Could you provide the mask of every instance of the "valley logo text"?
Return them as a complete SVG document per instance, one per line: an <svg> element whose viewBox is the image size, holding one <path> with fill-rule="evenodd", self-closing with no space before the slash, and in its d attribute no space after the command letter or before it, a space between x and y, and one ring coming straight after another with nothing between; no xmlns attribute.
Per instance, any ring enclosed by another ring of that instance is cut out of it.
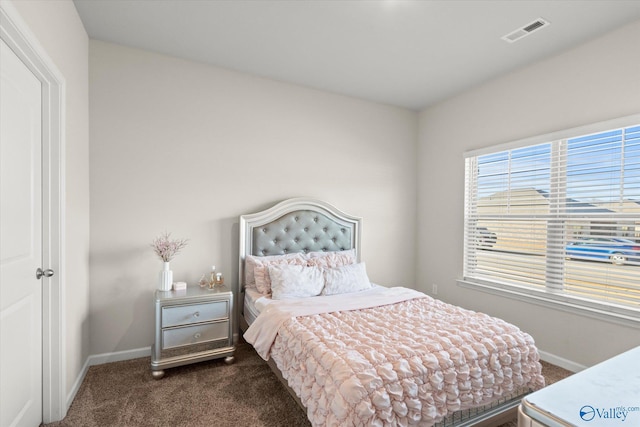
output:
<svg viewBox="0 0 640 427"><path fill-rule="evenodd" d="M581 419L588 422L591 421L607 420L624 422L631 413L635 412L640 418L640 406L631 406L627 407L623 406L604 408L595 407L590 405L586 405L580 408L579 414Z"/></svg>

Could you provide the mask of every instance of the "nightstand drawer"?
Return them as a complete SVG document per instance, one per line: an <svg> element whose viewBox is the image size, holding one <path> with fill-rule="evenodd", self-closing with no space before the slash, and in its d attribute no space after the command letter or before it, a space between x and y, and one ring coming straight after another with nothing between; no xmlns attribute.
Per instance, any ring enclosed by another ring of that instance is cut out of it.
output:
<svg viewBox="0 0 640 427"><path fill-rule="evenodd" d="M162 349L164 350L177 347L197 344L212 341L225 339L229 338L229 321L222 321L213 323L163 330L162 333Z"/></svg>
<svg viewBox="0 0 640 427"><path fill-rule="evenodd" d="M162 316L161 327L164 328L174 326L186 325L220 319L229 318L229 306L228 301L215 301L207 303L184 305L180 306L162 307Z"/></svg>

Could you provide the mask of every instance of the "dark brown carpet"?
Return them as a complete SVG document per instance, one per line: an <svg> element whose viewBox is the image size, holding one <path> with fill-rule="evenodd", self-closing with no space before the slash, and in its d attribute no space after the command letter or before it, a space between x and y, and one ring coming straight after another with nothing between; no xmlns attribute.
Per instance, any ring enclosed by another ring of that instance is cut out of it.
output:
<svg viewBox="0 0 640 427"><path fill-rule="evenodd" d="M45 425L49 427L159 426L220 427L252 426L261 427L301 427L310 425L305 413L301 410L266 364L248 344L240 344L236 352L236 362L227 366L221 359L167 370L164 379L154 380L150 373L150 358L142 358L90 367L82 385L64 420ZM548 385L567 376L570 372L543 362L543 371ZM500 427L516 426L515 420Z"/></svg>

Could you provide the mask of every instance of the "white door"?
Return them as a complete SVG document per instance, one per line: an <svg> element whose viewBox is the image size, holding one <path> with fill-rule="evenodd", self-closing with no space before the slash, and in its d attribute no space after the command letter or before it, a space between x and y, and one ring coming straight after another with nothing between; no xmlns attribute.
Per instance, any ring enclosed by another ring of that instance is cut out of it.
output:
<svg viewBox="0 0 640 427"><path fill-rule="evenodd" d="M42 146L41 123L42 98L40 82L4 42L0 40L0 246L0 427L17 426L38 426L42 420L42 284L34 275L42 262L42 209L41 154Z"/></svg>

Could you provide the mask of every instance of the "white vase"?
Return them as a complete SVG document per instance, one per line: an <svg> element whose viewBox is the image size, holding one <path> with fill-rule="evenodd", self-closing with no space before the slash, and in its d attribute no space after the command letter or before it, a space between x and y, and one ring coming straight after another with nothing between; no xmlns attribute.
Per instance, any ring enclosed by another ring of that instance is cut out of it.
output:
<svg viewBox="0 0 640 427"><path fill-rule="evenodd" d="M173 275L170 269L170 262L163 262L163 269L160 273L159 290L164 291L170 291L172 287L173 279Z"/></svg>

